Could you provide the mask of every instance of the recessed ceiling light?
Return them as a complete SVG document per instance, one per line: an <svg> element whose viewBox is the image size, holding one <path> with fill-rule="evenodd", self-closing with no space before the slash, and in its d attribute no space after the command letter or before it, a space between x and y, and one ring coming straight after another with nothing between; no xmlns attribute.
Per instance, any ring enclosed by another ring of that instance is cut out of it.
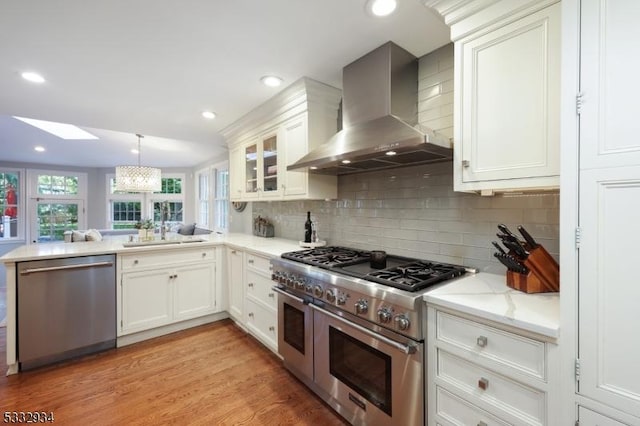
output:
<svg viewBox="0 0 640 426"><path fill-rule="evenodd" d="M210 111L203 111L202 114L203 117L207 119L213 119L217 116L216 115L214 112Z"/></svg>
<svg viewBox="0 0 640 426"><path fill-rule="evenodd" d="M34 72L23 72L21 75L23 79L35 83L44 83L45 79L39 74Z"/></svg>
<svg viewBox="0 0 640 426"><path fill-rule="evenodd" d="M349 160L342 160L343 165L344 164L348 164L352 162Z"/></svg>
<svg viewBox="0 0 640 426"><path fill-rule="evenodd" d="M45 150L45 148L41 146L38 146L34 147L34 150L38 152L44 152Z"/></svg>
<svg viewBox="0 0 640 426"><path fill-rule="evenodd" d="M310 166L310 169L312 170L316 170L319 168L316 166Z"/></svg>
<svg viewBox="0 0 640 426"><path fill-rule="evenodd" d="M14 118L24 122L30 125L45 131L63 139L70 140L83 140L98 139L98 137L89 133L82 129L76 126L68 124L32 119L14 116Z"/></svg>
<svg viewBox="0 0 640 426"><path fill-rule="evenodd" d="M133 154L138 154L139 152L140 151L136 148L132 148L130 152Z"/></svg>
<svg viewBox="0 0 640 426"><path fill-rule="evenodd" d="M281 85L283 81L283 79L279 77L270 75L268 76L264 76L260 79L263 84L270 87L277 87Z"/></svg>
<svg viewBox="0 0 640 426"><path fill-rule="evenodd" d="M394 12L397 6L397 0L368 0L366 4L366 10L375 16L380 17L387 16Z"/></svg>
<svg viewBox="0 0 640 426"><path fill-rule="evenodd" d="M395 151L387 151L385 154L388 156L393 156L397 154Z"/></svg>

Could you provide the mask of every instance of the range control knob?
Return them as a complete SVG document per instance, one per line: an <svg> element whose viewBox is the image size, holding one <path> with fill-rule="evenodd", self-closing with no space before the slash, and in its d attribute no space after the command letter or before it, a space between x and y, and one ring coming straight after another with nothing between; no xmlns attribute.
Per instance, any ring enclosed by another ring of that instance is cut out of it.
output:
<svg viewBox="0 0 640 426"><path fill-rule="evenodd" d="M392 320L392 315L391 311L387 308L382 308L377 311L378 319L381 323L388 323Z"/></svg>
<svg viewBox="0 0 640 426"><path fill-rule="evenodd" d="M329 289L326 293L326 298L328 302L334 303L336 300L335 290Z"/></svg>
<svg viewBox="0 0 640 426"><path fill-rule="evenodd" d="M368 306L367 301L363 299L359 299L355 304L355 312L358 314L366 314L368 311Z"/></svg>
<svg viewBox="0 0 640 426"><path fill-rule="evenodd" d="M321 298L322 297L324 292L322 287L320 285L316 285L314 288L314 295L319 298Z"/></svg>
<svg viewBox="0 0 640 426"><path fill-rule="evenodd" d="M405 314L400 314L395 316L395 321L397 325L398 329L405 331L409 329L410 325L410 321Z"/></svg>
<svg viewBox="0 0 640 426"><path fill-rule="evenodd" d="M306 284L305 286L305 290L306 292L311 294L313 290L313 286L310 284Z"/></svg>
<svg viewBox="0 0 640 426"><path fill-rule="evenodd" d="M300 280L296 280L295 283L295 288L299 290L303 290L305 286L304 280L302 279Z"/></svg>
<svg viewBox="0 0 640 426"><path fill-rule="evenodd" d="M342 296L338 296L337 301L337 305L345 305L346 303L346 299L344 295L340 295Z"/></svg>

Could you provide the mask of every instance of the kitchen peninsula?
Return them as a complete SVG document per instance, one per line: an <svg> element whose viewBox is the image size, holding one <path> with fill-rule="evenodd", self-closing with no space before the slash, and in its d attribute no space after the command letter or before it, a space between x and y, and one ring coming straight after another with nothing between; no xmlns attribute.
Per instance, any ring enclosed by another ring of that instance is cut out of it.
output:
<svg viewBox="0 0 640 426"><path fill-rule="evenodd" d="M7 273L7 356L8 374L18 373L19 363L17 348L17 265L22 262L104 255L116 255L116 295L117 347L176 331L227 318L228 287L222 283L242 287L244 282L230 282L225 275L225 247L263 257L279 256L283 252L298 249L298 243L280 238L261 238L243 234L212 234L195 237L179 236L169 236L168 240L139 245L129 245L126 237L89 242L40 244L22 246L0 257L0 261L5 264ZM187 277L179 282L183 274Z"/></svg>

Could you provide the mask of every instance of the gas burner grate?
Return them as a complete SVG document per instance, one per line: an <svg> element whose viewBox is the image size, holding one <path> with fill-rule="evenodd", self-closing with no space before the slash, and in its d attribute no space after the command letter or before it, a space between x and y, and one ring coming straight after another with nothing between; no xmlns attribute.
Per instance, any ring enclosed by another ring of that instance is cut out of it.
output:
<svg viewBox="0 0 640 426"><path fill-rule="evenodd" d="M396 267L371 272L367 274L366 279L393 287L409 291L417 291L442 281L460 276L465 273L465 268L460 266L422 261L419 261Z"/></svg>
<svg viewBox="0 0 640 426"><path fill-rule="evenodd" d="M328 247L322 247L299 251L285 253L281 254L283 258L326 268L332 267L340 265L343 266L370 260L370 253L367 251L363 251L336 246L330 246Z"/></svg>

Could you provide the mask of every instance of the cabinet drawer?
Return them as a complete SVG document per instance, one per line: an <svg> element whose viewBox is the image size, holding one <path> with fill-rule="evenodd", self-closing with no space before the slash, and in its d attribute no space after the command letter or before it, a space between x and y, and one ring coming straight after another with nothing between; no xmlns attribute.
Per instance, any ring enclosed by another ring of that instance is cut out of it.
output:
<svg viewBox="0 0 640 426"><path fill-rule="evenodd" d="M274 284L270 279L251 270L246 270L246 277L247 284L246 293L247 296L258 300L273 309L277 309L277 299L275 293L271 288Z"/></svg>
<svg viewBox="0 0 640 426"><path fill-rule="evenodd" d="M266 274L270 275L271 269L270 259L263 257L247 253L245 257L246 265L247 267L255 269L263 272Z"/></svg>
<svg viewBox="0 0 640 426"><path fill-rule="evenodd" d="M490 426L497 425L506 426L509 424L501 420L481 409L440 387L436 387L436 415L444 421L438 424L446 425L467 426L475 425Z"/></svg>
<svg viewBox="0 0 640 426"><path fill-rule="evenodd" d="M454 386L472 399L476 398L504 413L509 413L518 417L525 424L544 424L545 420L546 400L545 393L505 377L444 351L440 349L437 352L437 379Z"/></svg>
<svg viewBox="0 0 640 426"><path fill-rule="evenodd" d="M521 336L485 325L477 323L439 311L436 318L436 337L438 341L446 342L464 350L476 357L491 360L519 372L544 380L546 379L546 350L545 343Z"/></svg>
<svg viewBox="0 0 640 426"><path fill-rule="evenodd" d="M275 310L272 310L256 303L250 299L246 299L247 327L252 334L268 346L273 350L277 350L277 314Z"/></svg>
<svg viewBox="0 0 640 426"><path fill-rule="evenodd" d="M164 251L161 253L141 253L121 256L119 259L122 271L128 271L160 266L164 267L179 263L203 261L215 261L215 248L203 248L201 249L176 250Z"/></svg>

